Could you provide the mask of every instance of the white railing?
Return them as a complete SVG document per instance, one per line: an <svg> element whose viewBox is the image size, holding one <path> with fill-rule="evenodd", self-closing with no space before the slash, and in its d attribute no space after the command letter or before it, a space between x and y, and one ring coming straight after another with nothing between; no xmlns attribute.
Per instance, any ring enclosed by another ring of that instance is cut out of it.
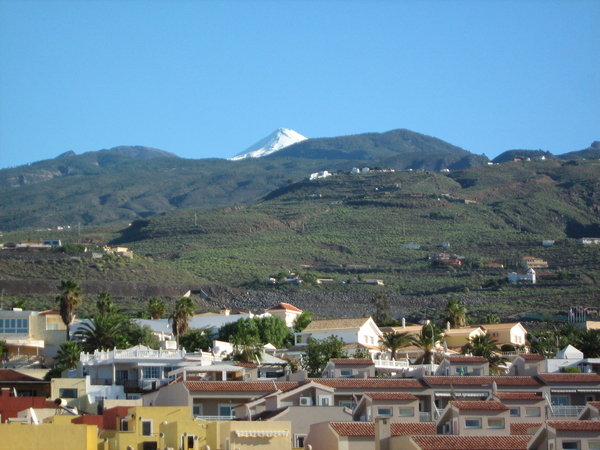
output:
<svg viewBox="0 0 600 450"><path fill-rule="evenodd" d="M576 406L570 405L572 406L552 406L552 410L550 412L550 418L567 417L577 417L583 410L586 406Z"/></svg>
<svg viewBox="0 0 600 450"><path fill-rule="evenodd" d="M199 421L228 421L233 420L235 419L235 415L221 416L201 416L196 415L194 418Z"/></svg>
<svg viewBox="0 0 600 450"><path fill-rule="evenodd" d="M80 355L80 361L83 363L95 363L103 361L108 361L132 359L185 359L186 354L185 350L130 350L119 350L115 349L108 351L99 351L97 350L92 354L82 352Z"/></svg>
<svg viewBox="0 0 600 450"><path fill-rule="evenodd" d="M420 422L433 422L432 415L430 412L420 412L419 415Z"/></svg>
<svg viewBox="0 0 600 450"><path fill-rule="evenodd" d="M410 365L408 361L404 360L389 360L375 359L373 361L376 367L402 368L406 369L410 367Z"/></svg>

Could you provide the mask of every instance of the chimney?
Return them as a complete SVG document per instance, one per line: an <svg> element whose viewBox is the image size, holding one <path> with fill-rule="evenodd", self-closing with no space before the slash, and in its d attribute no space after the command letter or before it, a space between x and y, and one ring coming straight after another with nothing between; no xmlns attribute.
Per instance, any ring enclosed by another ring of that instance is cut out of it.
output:
<svg viewBox="0 0 600 450"><path fill-rule="evenodd" d="M375 450L390 450L391 427L391 423L390 418L377 417L375 420Z"/></svg>
<svg viewBox="0 0 600 450"><path fill-rule="evenodd" d="M402 321L402 327L403 329L406 328L406 320L403 316Z"/></svg>
<svg viewBox="0 0 600 450"><path fill-rule="evenodd" d="M220 315L230 316L231 309L225 307L220 309L219 310Z"/></svg>

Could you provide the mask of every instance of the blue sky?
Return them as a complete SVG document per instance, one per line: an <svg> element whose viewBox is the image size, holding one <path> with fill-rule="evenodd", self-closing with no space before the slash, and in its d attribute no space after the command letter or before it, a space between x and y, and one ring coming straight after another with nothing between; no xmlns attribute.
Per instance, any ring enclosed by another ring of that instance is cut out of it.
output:
<svg viewBox="0 0 600 450"><path fill-rule="evenodd" d="M404 128L435 137L491 158L508 149L545 149L557 154L585 148L600 137L600 0L410 1L252 1L117 1L0 0L0 168L56 157L69 149L79 153L122 145L143 145L170 151L187 158L232 157L279 127L290 128L308 137L327 137Z"/></svg>

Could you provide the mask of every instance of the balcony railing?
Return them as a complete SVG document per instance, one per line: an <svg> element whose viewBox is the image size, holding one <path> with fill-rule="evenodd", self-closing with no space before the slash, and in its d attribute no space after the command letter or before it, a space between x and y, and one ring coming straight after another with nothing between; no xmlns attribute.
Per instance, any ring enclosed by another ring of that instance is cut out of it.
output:
<svg viewBox="0 0 600 450"><path fill-rule="evenodd" d="M573 417L577 417L583 410L586 406L573 405L568 406L552 406L552 409L549 414L550 418Z"/></svg>
<svg viewBox="0 0 600 450"><path fill-rule="evenodd" d="M430 412L420 412L419 415L420 422L433 422L432 415Z"/></svg>
<svg viewBox="0 0 600 450"><path fill-rule="evenodd" d="M186 354L185 350L134 350L130 349L124 350L118 350L105 351L99 351L97 350L92 354L82 352L80 356L80 361L85 364L88 363L97 363L103 361L109 362L116 360L136 360L175 359L185 359Z"/></svg>
<svg viewBox="0 0 600 450"><path fill-rule="evenodd" d="M201 421L228 421L233 420L235 419L235 415L220 416L201 416L195 415L197 416L194 416L196 420Z"/></svg>
<svg viewBox="0 0 600 450"><path fill-rule="evenodd" d="M410 365L408 361L404 360L388 360L376 359L373 361L376 367L385 368L404 368L406 369L410 367Z"/></svg>

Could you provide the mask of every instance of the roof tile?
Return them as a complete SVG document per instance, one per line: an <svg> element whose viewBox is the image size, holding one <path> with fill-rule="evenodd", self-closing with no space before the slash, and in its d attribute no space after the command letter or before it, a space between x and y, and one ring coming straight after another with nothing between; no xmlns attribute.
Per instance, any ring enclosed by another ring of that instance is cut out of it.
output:
<svg viewBox="0 0 600 450"><path fill-rule="evenodd" d="M491 401L451 401L450 404L460 410L477 411L493 411L491 410L504 411L510 409L499 401L489 400Z"/></svg>
<svg viewBox="0 0 600 450"><path fill-rule="evenodd" d="M354 378L333 378L331 379L308 379L311 381L338 389L422 389L426 387L418 380L412 378L396 379L386 379L368 378L364 379Z"/></svg>
<svg viewBox="0 0 600 450"><path fill-rule="evenodd" d="M553 428L558 431L591 431L600 432L600 421L580 420L565 420L563 421L547 421L548 426Z"/></svg>
<svg viewBox="0 0 600 450"><path fill-rule="evenodd" d="M404 392L365 392L364 396L365 395L370 397L371 399L376 400L404 401L415 401L419 398L410 393Z"/></svg>
<svg viewBox="0 0 600 450"><path fill-rule="evenodd" d="M510 434L513 435L533 435L542 424L543 423L510 423ZM531 434L527 430L533 429Z"/></svg>
<svg viewBox="0 0 600 450"><path fill-rule="evenodd" d="M194 381L188 382L184 382L184 384L187 389L192 392L265 392L269 393L274 392L278 389L282 391L286 391L298 387L301 383L293 382L256 382L234 381Z"/></svg>
<svg viewBox="0 0 600 450"><path fill-rule="evenodd" d="M600 383L600 376L594 373L539 373L538 378L547 383Z"/></svg>
<svg viewBox="0 0 600 450"><path fill-rule="evenodd" d="M514 400L521 401L540 401L544 400L541 394L533 392L498 392L493 395L497 398L502 401L516 401Z"/></svg>
<svg viewBox="0 0 600 450"><path fill-rule="evenodd" d="M430 377L424 377L423 380L428 384L433 386L438 385L475 386L491 386L495 381L498 386L541 386L541 383L534 378L529 376L432 376Z"/></svg>
<svg viewBox="0 0 600 450"><path fill-rule="evenodd" d="M330 422L330 426L334 429L339 436L374 436L375 434L374 422ZM422 435L431 435L435 434L435 425L432 421L427 423L391 423L391 432L392 436L409 435L417 434Z"/></svg>
<svg viewBox="0 0 600 450"><path fill-rule="evenodd" d="M345 319L319 320L314 320L302 331L306 332L324 330L348 329L353 328L359 328L363 326L370 318L347 318Z"/></svg>
<svg viewBox="0 0 600 450"><path fill-rule="evenodd" d="M470 436L448 435L435 435L433 436L413 436L412 439L422 450L514 450L526 450L530 436Z"/></svg>
<svg viewBox="0 0 600 450"><path fill-rule="evenodd" d="M445 359L453 363L486 363L489 361L485 358L480 356L472 356L458 355L454 356L448 355L444 357L446 358Z"/></svg>

